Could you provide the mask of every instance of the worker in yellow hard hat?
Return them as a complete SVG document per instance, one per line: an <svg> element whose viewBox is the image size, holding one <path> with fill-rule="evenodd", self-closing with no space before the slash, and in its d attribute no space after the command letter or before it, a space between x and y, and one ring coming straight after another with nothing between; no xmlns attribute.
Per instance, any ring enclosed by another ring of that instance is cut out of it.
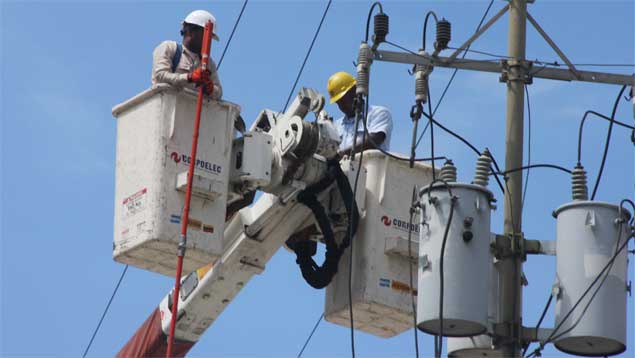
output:
<svg viewBox="0 0 635 358"><path fill-rule="evenodd" d="M339 149L340 156L349 155L351 151L354 137L354 128L355 114L354 103L356 88L356 81L354 77L348 73L344 72L337 72L330 77L327 84L327 88L330 98L330 103L336 103L340 110L345 115L334 122L340 136L341 141ZM389 150L392 127L392 117L390 112L386 107L370 105L367 117L367 126L368 134L365 141L363 138L364 128L363 123L359 123L356 146L356 151L361 151L371 149L380 149L385 151Z"/></svg>
<svg viewBox="0 0 635 358"><path fill-rule="evenodd" d="M202 85L206 93L211 94L213 99L220 99L222 95L222 88L214 61L210 57L207 69L200 69L203 35L205 24L210 20L213 25L213 39L218 40L215 16L204 10L196 10L189 13L181 23L182 27L180 32L182 36L182 44L175 41L165 41L155 48L153 55L152 84L165 83L175 86L195 88Z"/></svg>

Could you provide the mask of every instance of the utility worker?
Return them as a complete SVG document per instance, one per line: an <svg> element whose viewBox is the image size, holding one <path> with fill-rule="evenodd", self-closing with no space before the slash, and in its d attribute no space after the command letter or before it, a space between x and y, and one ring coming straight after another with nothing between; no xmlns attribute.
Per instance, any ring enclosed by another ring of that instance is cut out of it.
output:
<svg viewBox="0 0 635 358"><path fill-rule="evenodd" d="M210 57L207 71L200 68L202 44L205 24L210 20L214 26L212 38L218 41L215 17L209 12L202 10L194 10L182 22L181 36L183 36L182 45L174 41L165 41L155 48L153 55L152 84L165 83L175 86L195 88L202 85L206 93L212 93L212 98L220 99L222 95L222 89L214 61Z"/></svg>
<svg viewBox="0 0 635 358"><path fill-rule="evenodd" d="M341 156L349 155L351 151L354 137L355 115L354 103L356 88L356 81L354 77L348 73L344 72L337 72L330 77L327 84L327 88L330 98L330 103L336 103L340 110L345 115L334 122L335 126L340 136L341 141L338 154ZM365 141L363 140L364 126L360 119L357 136L357 141L355 147L357 152L370 149L380 149L385 151L389 150L392 127L392 117L390 112L386 107L370 105L367 117L367 126L368 134Z"/></svg>

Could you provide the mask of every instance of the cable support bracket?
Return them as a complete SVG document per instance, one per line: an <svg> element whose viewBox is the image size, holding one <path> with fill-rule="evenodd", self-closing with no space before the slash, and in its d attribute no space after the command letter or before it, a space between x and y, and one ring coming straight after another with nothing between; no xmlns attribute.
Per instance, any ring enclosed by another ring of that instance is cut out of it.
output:
<svg viewBox="0 0 635 358"><path fill-rule="evenodd" d="M504 258L515 257L522 257L525 261L527 252L526 247L526 241L523 233L512 233L514 234L496 235L495 241L490 244L490 250L496 259L500 260Z"/></svg>
<svg viewBox="0 0 635 358"><path fill-rule="evenodd" d="M498 81L508 83L514 81L521 81L528 85L533 83L533 77L531 74L531 70L533 66L533 62L528 60L508 59L502 59L501 62L501 75Z"/></svg>

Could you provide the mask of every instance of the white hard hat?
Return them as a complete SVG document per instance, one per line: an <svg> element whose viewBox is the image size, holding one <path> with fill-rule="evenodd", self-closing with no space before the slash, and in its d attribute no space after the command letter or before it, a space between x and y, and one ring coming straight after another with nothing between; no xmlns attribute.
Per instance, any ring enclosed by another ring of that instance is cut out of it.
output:
<svg viewBox="0 0 635 358"><path fill-rule="evenodd" d="M218 41L219 39L217 35L216 19L211 13L204 10L196 10L189 13L183 21L183 23L193 24L204 28L206 23L210 20L214 26L213 31L213 38Z"/></svg>

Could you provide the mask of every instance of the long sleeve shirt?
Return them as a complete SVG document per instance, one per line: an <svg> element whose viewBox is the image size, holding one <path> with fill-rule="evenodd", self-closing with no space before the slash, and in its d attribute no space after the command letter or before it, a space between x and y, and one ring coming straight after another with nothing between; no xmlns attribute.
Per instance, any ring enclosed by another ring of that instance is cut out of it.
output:
<svg viewBox="0 0 635 358"><path fill-rule="evenodd" d="M196 85L187 81L188 73L200 66L200 60L199 55L192 52L184 46L182 46L182 54L178 64L174 72L172 72L172 62L177 50L177 43L174 41L165 41L156 47L153 53L152 84L165 83L179 87L188 87L194 89ZM222 98L222 88L215 63L210 57L208 68L211 73L211 79L214 84L214 90L212 96L215 100Z"/></svg>

